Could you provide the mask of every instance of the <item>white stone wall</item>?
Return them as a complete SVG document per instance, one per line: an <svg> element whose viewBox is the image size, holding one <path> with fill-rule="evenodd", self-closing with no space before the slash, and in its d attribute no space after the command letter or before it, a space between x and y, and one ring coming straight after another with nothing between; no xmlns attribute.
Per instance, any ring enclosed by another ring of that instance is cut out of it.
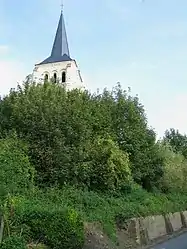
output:
<svg viewBox="0 0 187 249"><path fill-rule="evenodd" d="M73 61L68 61L53 63L44 64L40 65L35 65L35 67L33 71L33 81L37 83L45 82L44 81L45 75L48 74L49 79L53 78L55 72L57 75L57 79L61 84L62 82L62 73L65 72L66 74L66 82L65 84L68 90L69 89L70 90L76 88L84 88L84 84L80 74L80 72L78 68L75 60L71 60Z"/></svg>

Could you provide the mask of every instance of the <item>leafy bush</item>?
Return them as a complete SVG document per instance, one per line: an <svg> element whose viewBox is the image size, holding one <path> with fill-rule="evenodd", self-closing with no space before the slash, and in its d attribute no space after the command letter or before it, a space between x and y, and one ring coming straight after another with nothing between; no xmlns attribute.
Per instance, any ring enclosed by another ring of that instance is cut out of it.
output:
<svg viewBox="0 0 187 249"><path fill-rule="evenodd" d="M0 199L8 194L13 194L26 192L33 184L34 170L29 161L25 144L22 141L18 140L16 136L15 136L4 139L0 139Z"/></svg>
<svg viewBox="0 0 187 249"><path fill-rule="evenodd" d="M174 192L187 190L187 162L183 155L179 153L175 153L170 145L166 144L160 143L160 152L161 152L164 159L164 174L160 182L162 191L166 192L169 191L173 191Z"/></svg>
<svg viewBox="0 0 187 249"><path fill-rule="evenodd" d="M42 242L46 245L53 249L63 248L74 249L81 249L83 245L84 241L84 230L83 223L79 215L74 209L61 207L59 209L53 205L43 205L42 202L38 202L31 201L21 198L14 198L14 214L9 217L12 225L10 229L13 234L22 232L22 236L28 241L37 241Z"/></svg>
<svg viewBox="0 0 187 249"><path fill-rule="evenodd" d="M91 189L95 189L104 191L111 190L120 190L125 186L129 186L132 181L132 177L130 167L129 157L126 153L119 149L118 145L109 137L107 138L96 137L90 145L85 149L90 153L87 153L88 157L85 158L85 162L81 163L79 168L78 175L80 178L80 182L82 182Z"/></svg>
<svg viewBox="0 0 187 249"><path fill-rule="evenodd" d="M148 127L147 120L144 110L137 97L131 97L129 92L123 91L119 85L111 91L105 89L102 94L91 94L87 91L81 91L77 90L67 91L60 85L47 82L42 85L25 83L23 87L18 86L17 91L11 91L9 95L0 101L0 197L6 197L5 199L0 198L0 205L3 199L2 211L5 222L4 233L5 238L0 248L4 249L15 248L25 249L27 242L30 249L38 242L38 248L54 248L81 249L84 242L84 230L82 218L87 222L100 222L111 236L115 236L115 223L130 218L186 210L187 188L186 179L187 175L186 148L187 137L172 130L166 134L163 143L156 143L156 136L154 131ZM41 189L35 188L29 191L33 184L34 170L29 160L30 158L37 172L37 184L50 187ZM15 131L17 135L7 136ZM168 194L160 194L160 188L164 192ZM62 188L51 188L51 186L57 186ZM73 188L68 186L74 184Z"/></svg>
<svg viewBox="0 0 187 249"><path fill-rule="evenodd" d="M112 119L111 123L112 127L112 132L113 136L117 138L120 149L128 153L131 164L131 168L133 177L136 183L140 184L144 188L150 191L156 186L163 173L162 169L163 165L162 159L159 155L156 144L156 135L153 129L149 129L146 116L143 105L139 101L138 97L132 97L129 92L123 91L119 85L118 87L114 88L113 92L107 94L105 93L103 98L107 100L104 104L109 106L107 111L111 113ZM108 104L108 99L111 99L112 104Z"/></svg>
<svg viewBox="0 0 187 249"><path fill-rule="evenodd" d="M49 248L45 245L40 243L38 244L32 244L34 243L28 245L28 249L47 249Z"/></svg>
<svg viewBox="0 0 187 249"><path fill-rule="evenodd" d="M29 143L29 153L36 168L39 184L44 186L56 183L60 185L76 183L82 184L80 177L77 173L78 168L82 163L83 167L89 158L93 158L91 153L98 148L92 148L90 152L87 148L92 143L93 139L98 137L105 138L109 136L112 140L118 144L120 150L129 155L133 179L147 189L151 189L152 185L156 185L160 177L162 177L162 162L158 155L155 145L155 134L153 130L148 128L145 112L137 97L131 97L129 92L123 91L119 85L115 87L112 91L104 90L103 93L91 94L87 91L72 90L68 92L59 84L48 83L42 84L26 84L22 87L18 86L17 91L11 91L9 95L0 102L0 130L2 134L15 129L19 137L23 138ZM106 159L100 156L102 168L105 167ZM89 167L93 168L96 160L89 161ZM107 163L105 172L110 170ZM97 146L97 141L93 145Z"/></svg>
<svg viewBox="0 0 187 249"><path fill-rule="evenodd" d="M186 134L182 135L179 131L172 128L173 129L167 130L165 131L165 135L163 139L163 142L170 145L173 151L181 154L187 159L187 138Z"/></svg>
<svg viewBox="0 0 187 249"><path fill-rule="evenodd" d="M167 195L159 193L150 193L144 190L138 185L133 185L130 194L122 194L117 197L111 194L111 192L107 193L98 192L85 190L73 187L66 186L61 189L56 188L54 189L47 189L45 192L41 191L37 192L34 196L29 195L25 198L32 200L33 206L37 205L41 202L43 207L48 206L54 207L63 208L67 206L76 210L83 218L85 222L98 222L102 224L105 231L114 239L116 235L115 219L120 218L126 220L130 218L152 215L163 214L171 212L181 211L186 209L187 197L186 192L176 194L172 193Z"/></svg>
<svg viewBox="0 0 187 249"><path fill-rule="evenodd" d="M24 239L20 237L16 236L12 236L8 237L4 240L3 241L1 245L0 244L0 249L27 249L26 243Z"/></svg>

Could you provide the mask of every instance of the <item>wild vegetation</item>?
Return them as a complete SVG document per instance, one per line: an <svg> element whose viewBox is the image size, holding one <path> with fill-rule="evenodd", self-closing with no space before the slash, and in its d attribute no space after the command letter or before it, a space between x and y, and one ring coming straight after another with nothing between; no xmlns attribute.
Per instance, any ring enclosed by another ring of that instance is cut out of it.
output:
<svg viewBox="0 0 187 249"><path fill-rule="evenodd" d="M25 82L22 87L18 86L17 90L11 90L9 94L0 101L0 201L2 217L0 239L0 248L6 249L13 248L57 248L78 249L83 247L84 241L84 222L100 222L108 234L115 239L115 223L136 216L152 214L158 214L172 211L186 209L187 195L187 137L172 129L167 131L162 141L156 141L156 133L148 124L144 108L137 97L132 97L129 91L124 91L119 84L110 91L106 89L101 93L93 94L87 91L74 90L68 91L60 85L52 82L45 82L44 85Z"/></svg>

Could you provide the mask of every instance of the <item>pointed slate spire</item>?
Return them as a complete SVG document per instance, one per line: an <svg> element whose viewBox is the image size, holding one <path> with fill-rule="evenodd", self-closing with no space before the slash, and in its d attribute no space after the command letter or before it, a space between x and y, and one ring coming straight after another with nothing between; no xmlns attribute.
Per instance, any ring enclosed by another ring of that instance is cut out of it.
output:
<svg viewBox="0 0 187 249"><path fill-rule="evenodd" d="M51 52L51 56L47 58L47 59L40 63L40 65L43 64L58 62L63 61L69 61L71 60L70 56L68 43L67 36L64 19L63 12L61 9L60 21L59 19L58 27L56 33L55 39L53 45L52 51Z"/></svg>
<svg viewBox="0 0 187 249"><path fill-rule="evenodd" d="M65 26L63 14L62 10L61 12L60 18L59 22L55 38L52 50L51 57L57 57L61 56L66 55L69 57L70 57L68 44L66 31Z"/></svg>

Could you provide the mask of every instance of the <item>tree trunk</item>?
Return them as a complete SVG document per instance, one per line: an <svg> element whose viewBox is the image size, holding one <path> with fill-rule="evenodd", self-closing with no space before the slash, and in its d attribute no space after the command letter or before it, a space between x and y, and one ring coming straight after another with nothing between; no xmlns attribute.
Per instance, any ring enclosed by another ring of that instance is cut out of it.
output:
<svg viewBox="0 0 187 249"><path fill-rule="evenodd" d="M3 238L4 224L4 218L3 214L1 218L0 229L0 245L2 242Z"/></svg>

